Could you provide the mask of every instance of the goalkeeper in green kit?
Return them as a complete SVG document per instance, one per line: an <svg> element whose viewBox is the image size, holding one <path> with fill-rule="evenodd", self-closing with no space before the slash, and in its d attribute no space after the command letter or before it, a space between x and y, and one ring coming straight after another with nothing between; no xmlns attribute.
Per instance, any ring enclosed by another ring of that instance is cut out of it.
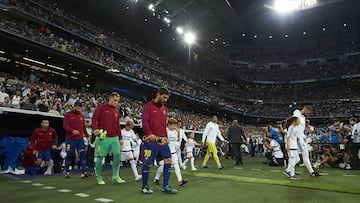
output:
<svg viewBox="0 0 360 203"><path fill-rule="evenodd" d="M120 95L116 92L110 93L109 102L106 104L99 104L99 105L92 119L92 125L94 130L94 134L96 135L94 155L96 158L95 171L97 178L97 185L104 185L105 183L102 177L102 160L107 154L112 153L113 157L112 168L112 182L120 184L125 182L125 180L121 179L119 175L120 155L120 143L122 142L122 138L120 126L120 115L116 107L118 104L120 99Z"/></svg>

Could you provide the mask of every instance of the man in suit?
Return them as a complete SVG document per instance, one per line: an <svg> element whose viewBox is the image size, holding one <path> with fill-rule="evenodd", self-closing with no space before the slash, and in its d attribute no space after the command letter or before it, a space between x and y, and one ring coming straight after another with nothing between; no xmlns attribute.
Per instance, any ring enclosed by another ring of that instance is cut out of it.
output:
<svg viewBox="0 0 360 203"><path fill-rule="evenodd" d="M246 137L244 132L240 125L239 125L237 120L233 120L232 124L233 125L229 127L228 132L228 138L230 142L231 146L232 149L235 156L236 163L237 167L239 164L243 164L242 160L241 147L242 144L246 144Z"/></svg>

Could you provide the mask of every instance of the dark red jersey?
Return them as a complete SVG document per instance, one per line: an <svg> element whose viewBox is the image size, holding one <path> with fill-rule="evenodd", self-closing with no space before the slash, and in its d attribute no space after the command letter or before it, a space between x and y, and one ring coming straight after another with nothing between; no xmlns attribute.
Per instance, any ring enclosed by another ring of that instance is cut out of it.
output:
<svg viewBox="0 0 360 203"><path fill-rule="evenodd" d="M120 115L117 109L114 107L108 104L101 104L103 105L99 105L92 119L92 124L94 131L98 129L102 129L107 131L107 137L113 137L118 136L120 140L121 139L122 139L121 133L120 122Z"/></svg>
<svg viewBox="0 0 360 203"><path fill-rule="evenodd" d="M58 143L58 136L56 132L53 128L50 127L46 130L45 130L40 127L34 130L32 135L31 138L31 147L38 151L45 151L50 150L52 145L57 145Z"/></svg>
<svg viewBox="0 0 360 203"><path fill-rule="evenodd" d="M152 100L145 105L143 110L142 121L143 129L145 136L150 136L148 135L153 134L160 137L167 137L166 129L167 113L167 109L166 107L154 102L154 100Z"/></svg>
<svg viewBox="0 0 360 203"><path fill-rule="evenodd" d="M66 113L65 117L63 121L63 126L66 132L66 138L75 139L81 138L84 137L89 137L88 133L87 132L85 124L85 120L84 116L80 113L77 113L73 111ZM75 130L79 131L79 134L76 135L72 133Z"/></svg>

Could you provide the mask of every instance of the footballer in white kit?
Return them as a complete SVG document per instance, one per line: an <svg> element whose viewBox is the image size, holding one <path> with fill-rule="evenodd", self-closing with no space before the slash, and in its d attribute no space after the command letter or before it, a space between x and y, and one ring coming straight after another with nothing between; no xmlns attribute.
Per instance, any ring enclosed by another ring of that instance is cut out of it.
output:
<svg viewBox="0 0 360 203"><path fill-rule="evenodd" d="M193 151L196 146L200 146L199 145L194 139L195 133L193 132L191 132L185 146L186 150L186 159L183 164L183 169L186 170L186 163L190 160L191 165L191 169L192 171L196 171L197 169L194 164L194 158Z"/></svg>
<svg viewBox="0 0 360 203"><path fill-rule="evenodd" d="M133 130L131 129L135 126L134 125L133 121L130 120L126 122L125 127L125 128L121 130L122 135L121 154L121 161L125 161L129 160L130 164L132 170L136 181L140 180L142 177L143 176L139 175L136 167L136 161L133 154L132 148L132 144L136 143L136 136Z"/></svg>
<svg viewBox="0 0 360 203"><path fill-rule="evenodd" d="M305 116L309 116L312 113L313 109L311 106L307 105L303 107L301 111L300 110L296 110L293 112L293 116L297 117L300 119L300 123L297 127L299 133L298 134L298 149L299 153L301 153L303 160L304 163L311 177L318 177L322 175L313 170L309 157L309 153L308 150L307 145L305 142L306 137L304 133L305 131L306 124L306 120Z"/></svg>
<svg viewBox="0 0 360 203"><path fill-rule="evenodd" d="M178 128L177 127L177 120L174 118L170 118L168 122L167 134L168 140L171 156L172 161L172 165L174 168L175 173L178 180L178 185L181 186L187 183L189 181L183 180L181 173L180 168L178 161L178 158L176 152L176 146L178 142L180 139L180 133ZM161 174L163 170L164 165L163 160L159 162L159 167L156 174L154 181L157 184Z"/></svg>

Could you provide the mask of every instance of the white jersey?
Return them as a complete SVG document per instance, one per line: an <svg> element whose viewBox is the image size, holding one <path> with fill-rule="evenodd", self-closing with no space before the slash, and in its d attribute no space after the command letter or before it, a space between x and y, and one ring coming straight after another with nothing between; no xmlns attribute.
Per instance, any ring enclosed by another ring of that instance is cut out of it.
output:
<svg viewBox="0 0 360 203"><path fill-rule="evenodd" d="M286 135L286 138L290 138L288 144L286 141L286 143L288 146L290 150L297 150L298 146L297 142L297 138L299 133L299 129L295 126L291 125L290 127L289 125L288 131ZM287 141L287 139L284 140Z"/></svg>
<svg viewBox="0 0 360 203"><path fill-rule="evenodd" d="M167 127L167 133L169 145L170 151L172 153L176 153L176 146L178 142L179 138L179 134L178 134L177 130L173 129L175 130L169 130Z"/></svg>
<svg viewBox="0 0 360 203"><path fill-rule="evenodd" d="M187 154L188 152L192 152L195 147L197 144L197 143L194 139L190 138L189 137L188 142L187 140L185 147L186 145L186 150Z"/></svg>
<svg viewBox="0 0 360 203"><path fill-rule="evenodd" d="M218 124L213 122L209 122L206 126L202 136L202 142L205 142L205 139L208 142L216 142L216 138L218 137L221 141L225 141L220 132Z"/></svg>
<svg viewBox="0 0 360 203"><path fill-rule="evenodd" d="M303 135L305 131L306 122L306 119L304 115L302 114L300 110L295 110L293 113L293 115L299 117L300 120L300 124L298 126L299 130Z"/></svg>
<svg viewBox="0 0 360 203"><path fill-rule="evenodd" d="M121 147L121 151L125 152L126 151L131 151L132 147L132 143L135 143L135 141L134 141L136 138L134 131L132 130L127 131L126 129L123 129L121 130L123 143Z"/></svg>
<svg viewBox="0 0 360 203"><path fill-rule="evenodd" d="M360 122L359 122L355 124L354 125L352 129L352 134L351 138L353 139L353 143L360 143Z"/></svg>

